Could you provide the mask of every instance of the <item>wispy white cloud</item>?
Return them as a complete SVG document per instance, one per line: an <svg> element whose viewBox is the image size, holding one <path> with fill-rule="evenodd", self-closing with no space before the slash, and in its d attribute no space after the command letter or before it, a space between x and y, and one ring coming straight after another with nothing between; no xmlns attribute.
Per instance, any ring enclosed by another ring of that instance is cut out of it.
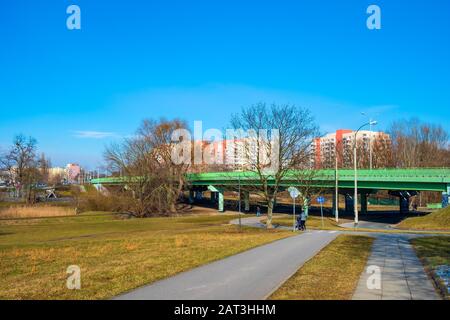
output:
<svg viewBox="0 0 450 320"><path fill-rule="evenodd" d="M113 132L93 131L74 131L74 132L73 136L77 138L90 139L103 139L108 138L115 137L119 136L117 134Z"/></svg>

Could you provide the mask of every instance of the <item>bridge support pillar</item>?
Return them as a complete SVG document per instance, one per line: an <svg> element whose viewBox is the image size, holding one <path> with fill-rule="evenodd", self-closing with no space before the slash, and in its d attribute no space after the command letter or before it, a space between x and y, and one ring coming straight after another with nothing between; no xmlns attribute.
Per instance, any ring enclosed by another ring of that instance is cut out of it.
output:
<svg viewBox="0 0 450 320"><path fill-rule="evenodd" d="M220 212L224 212L224 190L222 189L218 189L218 193L217 191L218 197L218 211Z"/></svg>
<svg viewBox="0 0 450 320"><path fill-rule="evenodd" d="M367 208L368 204L367 193L363 193L365 192L361 193L361 201L360 199L361 207L361 214L367 214Z"/></svg>
<svg viewBox="0 0 450 320"><path fill-rule="evenodd" d="M303 212L305 213L306 217L308 217L309 211L309 207L310 199L307 197L305 197L303 203Z"/></svg>
<svg viewBox="0 0 450 320"><path fill-rule="evenodd" d="M336 211L336 193L333 193L332 198L332 211L334 215ZM338 196L338 204L339 202L339 194ZM338 208L339 210L339 207Z"/></svg>
<svg viewBox="0 0 450 320"><path fill-rule="evenodd" d="M196 191L195 194L195 199L198 200L202 200L203 198L203 192L201 191Z"/></svg>
<svg viewBox="0 0 450 320"><path fill-rule="evenodd" d="M345 194L345 212L348 213L353 213L354 211L354 204L353 197L351 195L347 194Z"/></svg>
<svg viewBox="0 0 450 320"><path fill-rule="evenodd" d="M447 185L447 191L442 193L442 207L445 208L450 205L450 185Z"/></svg>
<svg viewBox="0 0 450 320"><path fill-rule="evenodd" d="M401 194L399 198L400 212L400 214L407 214L409 211L409 201L410 197L407 195Z"/></svg>
<svg viewBox="0 0 450 320"><path fill-rule="evenodd" d="M244 211L248 212L249 210L250 212L250 196L248 191L243 193L244 197Z"/></svg>

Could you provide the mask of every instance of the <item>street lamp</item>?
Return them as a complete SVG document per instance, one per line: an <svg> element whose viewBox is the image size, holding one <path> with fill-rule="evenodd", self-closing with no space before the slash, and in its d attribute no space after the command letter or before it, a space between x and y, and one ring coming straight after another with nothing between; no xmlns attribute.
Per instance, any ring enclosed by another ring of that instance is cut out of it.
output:
<svg viewBox="0 0 450 320"><path fill-rule="evenodd" d="M242 228L241 221L241 170L239 170L238 179L238 201L239 217L239 230L243 229Z"/></svg>
<svg viewBox="0 0 450 320"><path fill-rule="evenodd" d="M357 197L358 193L357 186L357 139L357 133L364 127L368 125L372 126L377 124L377 121L372 121L372 120L367 123L361 125L355 133L354 138L353 148L354 158L354 212L355 216L354 220L355 228L358 224L358 207L357 209L358 202Z"/></svg>
<svg viewBox="0 0 450 320"><path fill-rule="evenodd" d="M338 182L338 153L337 138L335 138L335 219L337 223L339 220L339 201Z"/></svg>
<svg viewBox="0 0 450 320"><path fill-rule="evenodd" d="M373 167L373 158L372 153L373 155L372 144L372 125L376 124L376 121L373 121L371 117L369 117L369 129L370 133L369 140L369 167L371 171ZM361 112L361 115L366 116L368 115L364 112Z"/></svg>

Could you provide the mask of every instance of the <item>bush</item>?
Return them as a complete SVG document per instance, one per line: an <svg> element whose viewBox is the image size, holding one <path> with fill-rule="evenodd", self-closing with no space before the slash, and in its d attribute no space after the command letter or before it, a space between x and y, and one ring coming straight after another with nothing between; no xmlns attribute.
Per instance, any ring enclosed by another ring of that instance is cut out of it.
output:
<svg viewBox="0 0 450 320"><path fill-rule="evenodd" d="M125 191L121 189L116 190L112 188L108 190L99 191L92 186L84 187L82 191L80 188L74 187L71 192L72 192L75 207L77 212L96 211L104 211L120 213L125 213L137 217L162 216L166 216L177 211L173 204L176 202L175 195L171 189L162 184L148 195L139 197L133 195L132 191Z"/></svg>
<svg viewBox="0 0 450 320"><path fill-rule="evenodd" d="M71 192L73 199L74 205L77 211L78 212L95 211L99 211L120 212L121 207L117 198L102 194L102 193L97 191L94 187L90 186L85 187L81 187L73 186Z"/></svg>

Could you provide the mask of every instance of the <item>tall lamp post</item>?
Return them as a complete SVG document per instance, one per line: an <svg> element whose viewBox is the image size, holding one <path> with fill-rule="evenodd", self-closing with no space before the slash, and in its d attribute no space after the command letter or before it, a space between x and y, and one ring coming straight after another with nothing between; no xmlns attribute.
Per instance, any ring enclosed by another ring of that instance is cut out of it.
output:
<svg viewBox="0 0 450 320"><path fill-rule="evenodd" d="M364 127L368 125L372 126L377 124L377 121L372 120L367 123L361 125L355 133L354 138L353 148L354 164L354 212L355 216L354 221L355 228L358 224L358 201L357 197L358 193L357 186L357 135L360 130Z"/></svg>
<svg viewBox="0 0 450 320"><path fill-rule="evenodd" d="M335 218L336 222L338 222L339 216L339 201L338 182L338 156L337 141L335 138Z"/></svg>
<svg viewBox="0 0 450 320"><path fill-rule="evenodd" d="M369 117L369 129L370 133L369 140L369 169L372 170L373 166L373 159L372 140L372 125L376 124L376 121L373 121L371 117ZM361 112L361 115L366 116L368 115L364 112Z"/></svg>
<svg viewBox="0 0 450 320"><path fill-rule="evenodd" d="M241 171L239 171L238 178L238 190L239 196L238 201L239 219L239 230L243 229L242 228L241 219L241 175Z"/></svg>

